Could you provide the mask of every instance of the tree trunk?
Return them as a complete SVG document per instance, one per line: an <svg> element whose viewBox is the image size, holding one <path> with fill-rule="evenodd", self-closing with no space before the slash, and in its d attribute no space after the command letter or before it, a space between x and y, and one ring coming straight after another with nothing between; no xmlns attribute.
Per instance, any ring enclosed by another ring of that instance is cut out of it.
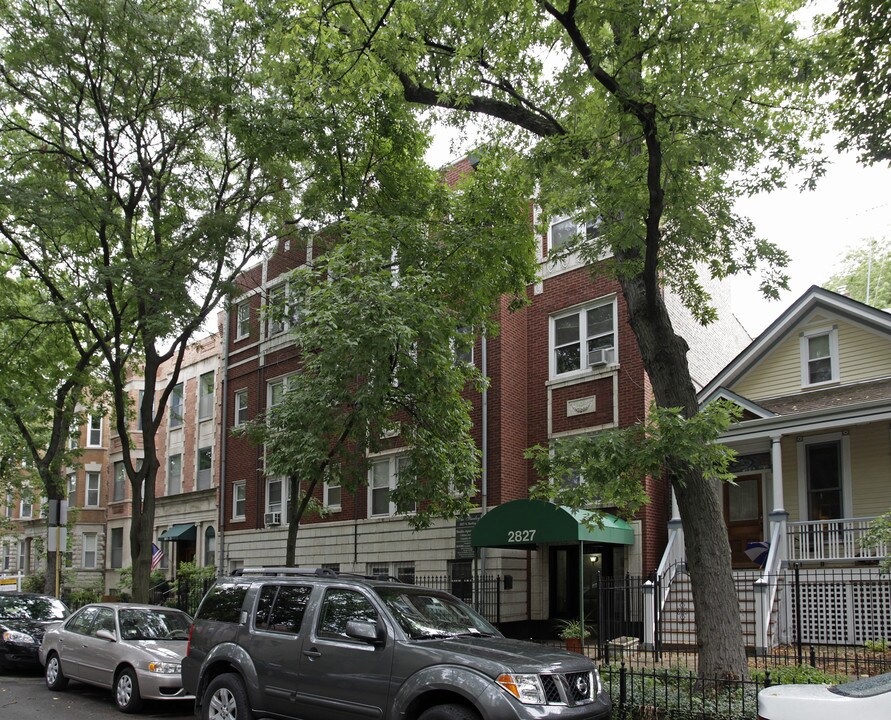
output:
<svg viewBox="0 0 891 720"><path fill-rule="evenodd" d="M45 594L57 596L56 580L57 567L64 568L64 553L67 548L60 548L58 553L49 550L50 542L50 533L55 535L57 527L47 525L46 550L47 569L44 581L44 590ZM50 501L60 501L66 498L63 487L61 476L44 466L38 469L45 489L48 506ZM62 592L61 577L59 579L58 596L61 597Z"/></svg>
<svg viewBox="0 0 891 720"><path fill-rule="evenodd" d="M679 464L671 469L671 478L684 526L687 565L690 576L696 616L697 639L700 650L698 673L701 678L740 679L748 676L737 596L732 574L730 547L720 499L720 482L706 479L698 472ZM665 407L681 407L688 418L698 411L698 402L686 359L688 347L685 340L674 333L664 300L659 292L647 292L641 276L620 279L629 311L629 317L658 405Z"/></svg>
<svg viewBox="0 0 891 720"><path fill-rule="evenodd" d="M138 478L142 477L142 471L136 473L135 480L131 480L132 502L132 518L130 532L132 575L132 601L143 603L149 602L151 550L155 506L154 487L159 466L152 447L152 456L145 456L144 494Z"/></svg>

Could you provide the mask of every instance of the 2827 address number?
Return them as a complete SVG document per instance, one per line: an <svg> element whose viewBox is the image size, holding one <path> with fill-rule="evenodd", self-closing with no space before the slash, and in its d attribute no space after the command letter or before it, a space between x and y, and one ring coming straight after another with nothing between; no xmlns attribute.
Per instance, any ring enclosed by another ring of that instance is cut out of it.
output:
<svg viewBox="0 0 891 720"><path fill-rule="evenodd" d="M526 543L533 542L536 533L536 529L531 529L529 530L512 530L508 531L508 543Z"/></svg>

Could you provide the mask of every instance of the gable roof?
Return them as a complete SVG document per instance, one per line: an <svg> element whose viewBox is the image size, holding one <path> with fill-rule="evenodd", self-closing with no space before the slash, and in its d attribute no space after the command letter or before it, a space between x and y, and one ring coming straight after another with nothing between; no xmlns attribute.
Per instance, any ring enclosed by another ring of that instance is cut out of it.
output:
<svg viewBox="0 0 891 720"><path fill-rule="evenodd" d="M834 292L815 285L810 288L770 325L705 386L699 394L701 403L711 400L720 388L730 387L759 362L785 338L794 327L816 309L821 309L883 334L891 335L891 314Z"/></svg>
<svg viewBox="0 0 891 720"><path fill-rule="evenodd" d="M747 417L746 419L771 417L777 414L771 410L740 395L725 387L717 387L710 395L706 396L699 394L700 405L706 405L718 399L725 399L739 406Z"/></svg>

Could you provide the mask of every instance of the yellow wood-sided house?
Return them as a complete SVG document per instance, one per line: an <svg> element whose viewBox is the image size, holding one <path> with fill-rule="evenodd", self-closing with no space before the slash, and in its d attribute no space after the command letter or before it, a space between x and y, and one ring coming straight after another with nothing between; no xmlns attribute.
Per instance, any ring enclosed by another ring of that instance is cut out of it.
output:
<svg viewBox="0 0 891 720"><path fill-rule="evenodd" d="M738 453L733 470L737 483L725 485L722 492L747 644L762 651L800 638L807 643L857 644L891 636L891 581L878 569L889 548L865 546L860 542L872 519L891 510L891 314L814 285L700 391L702 405L723 397L739 405L744 415L725 434L722 441ZM683 520L673 512L669 543L659 570L656 617L662 617L663 637L685 644L685 628L670 619L674 605L691 603L684 595Z"/></svg>

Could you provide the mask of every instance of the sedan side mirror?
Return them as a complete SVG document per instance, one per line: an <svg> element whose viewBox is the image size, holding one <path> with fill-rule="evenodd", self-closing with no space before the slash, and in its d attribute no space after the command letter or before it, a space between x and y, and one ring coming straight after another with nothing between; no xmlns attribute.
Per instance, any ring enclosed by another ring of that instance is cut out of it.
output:
<svg viewBox="0 0 891 720"><path fill-rule="evenodd" d="M117 640L115 633L113 631L106 629L99 629L96 633L96 637L102 639L114 642Z"/></svg>

